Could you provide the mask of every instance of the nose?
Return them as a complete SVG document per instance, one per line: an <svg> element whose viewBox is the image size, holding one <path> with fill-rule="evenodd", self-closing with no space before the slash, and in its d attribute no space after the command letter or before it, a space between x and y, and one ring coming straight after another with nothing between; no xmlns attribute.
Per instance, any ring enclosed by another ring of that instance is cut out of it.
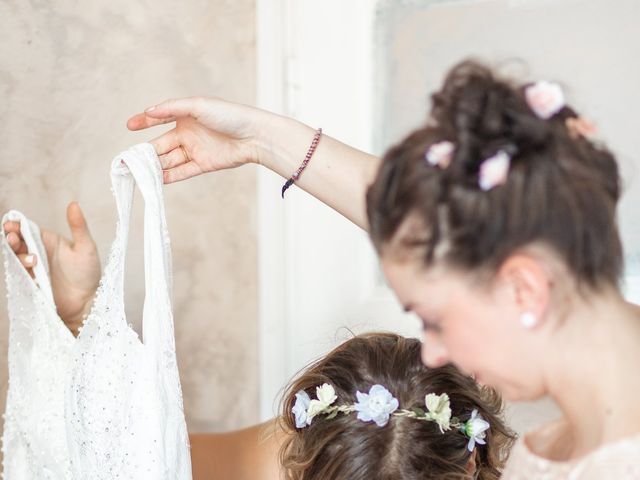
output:
<svg viewBox="0 0 640 480"><path fill-rule="evenodd" d="M423 338L422 349L422 360L425 365L431 368L435 368L446 365L450 361L447 349L441 341L436 337L438 336L429 333L425 333Z"/></svg>

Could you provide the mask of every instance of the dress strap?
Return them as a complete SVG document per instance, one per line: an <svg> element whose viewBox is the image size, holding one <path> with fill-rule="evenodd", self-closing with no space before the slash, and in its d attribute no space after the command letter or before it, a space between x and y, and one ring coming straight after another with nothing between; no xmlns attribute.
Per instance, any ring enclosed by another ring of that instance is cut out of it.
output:
<svg viewBox="0 0 640 480"><path fill-rule="evenodd" d="M34 273L36 287L37 285L51 304L55 306L48 272L49 268L46 250L41 239L41 235L39 227L34 223L28 220L26 216L20 212L15 210L11 210L3 216L2 225L8 221L16 221L20 223L21 234L26 244L27 248L29 254L35 254L38 259L36 264L32 269ZM13 254L14 260L20 262L8 244L6 246ZM2 236L4 241L8 243L3 227L2 230ZM25 276L27 274L25 269Z"/></svg>
<svg viewBox="0 0 640 480"><path fill-rule="evenodd" d="M113 159L111 173L114 193L118 209L119 223L116 240L121 243L123 258L126 247L133 198L134 184L137 184L145 203L144 214L144 254L145 276L145 298L143 314L143 343L151 348L158 347L167 341L174 343L171 300L171 287L172 289L170 243L167 229L162 188L162 171L158 157L152 145L147 143L134 146Z"/></svg>

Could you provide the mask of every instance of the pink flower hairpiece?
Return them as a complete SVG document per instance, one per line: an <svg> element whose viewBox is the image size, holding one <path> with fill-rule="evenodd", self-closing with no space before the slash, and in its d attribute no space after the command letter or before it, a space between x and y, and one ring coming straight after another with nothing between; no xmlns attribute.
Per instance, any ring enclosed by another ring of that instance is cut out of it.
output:
<svg viewBox="0 0 640 480"><path fill-rule="evenodd" d="M425 158L428 163L433 166L437 166L442 169L446 169L450 164L453 158L453 154L455 146L451 141L441 141L430 146L427 150Z"/></svg>
<svg viewBox="0 0 640 480"><path fill-rule="evenodd" d="M509 154L503 150L499 150L496 154L484 160L480 166L478 184L483 191L487 191L506 182L510 168L511 158Z"/></svg>
<svg viewBox="0 0 640 480"><path fill-rule="evenodd" d="M538 117L546 120L552 117L564 108L566 104L564 93L561 87L556 83L545 81L539 81L525 88L525 98L530 108Z"/></svg>

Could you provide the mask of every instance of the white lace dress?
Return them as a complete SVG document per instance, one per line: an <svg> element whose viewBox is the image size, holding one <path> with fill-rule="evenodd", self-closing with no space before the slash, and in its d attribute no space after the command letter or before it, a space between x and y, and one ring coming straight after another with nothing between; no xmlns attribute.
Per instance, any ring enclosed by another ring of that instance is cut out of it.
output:
<svg viewBox="0 0 640 480"><path fill-rule="evenodd" d="M34 269L35 279L31 278L9 246L2 232L2 243L8 299L9 329L8 361L9 385L7 396L2 444L3 456L3 475L6 480L59 480L72 478L66 433L66 422L64 413L65 387L70 369L71 355L75 340L70 331L57 315L50 286L46 253L42 244L39 228L18 211L11 211L3 217L3 224L9 220L20 222L22 234L30 252L37 254L39 260Z"/></svg>
<svg viewBox="0 0 640 480"><path fill-rule="evenodd" d="M112 163L111 175L119 219L116 235L93 306L77 338L64 334L64 325L51 313L56 311L45 285L49 278L38 279L39 289L28 277L5 244L8 261L8 281L20 280L9 291L11 326L10 351L10 388L5 426L5 480L78 479L191 480L190 453L176 359L171 299L171 259L162 192L162 174L157 156L151 144L140 144L117 156ZM123 283L125 256L132 202L136 182L145 201L144 236L145 274L145 298L143 314L143 342L129 326L124 314ZM59 362L47 367L46 362L25 363L21 357L41 358L60 347ZM24 380L35 375L44 378L43 382ZM21 399L33 397L26 411ZM28 415L42 408L42 413L32 420ZM35 321L48 323L46 329L39 328ZM50 449L39 448L53 439ZM28 353L21 356L14 354L22 349ZM21 299L19 306L13 299Z"/></svg>

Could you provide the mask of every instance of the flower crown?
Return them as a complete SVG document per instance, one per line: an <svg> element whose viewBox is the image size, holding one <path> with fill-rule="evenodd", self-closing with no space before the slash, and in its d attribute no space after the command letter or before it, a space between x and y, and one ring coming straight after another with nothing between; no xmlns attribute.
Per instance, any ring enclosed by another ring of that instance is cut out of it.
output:
<svg viewBox="0 0 640 480"><path fill-rule="evenodd" d="M446 393L438 395L432 393L425 396L425 404L426 410L421 408L399 409L399 402L384 386L377 384L371 387L368 393L356 392L358 403L343 405L333 405L337 399L334 388L326 383L316 388L317 399L311 399L307 393L302 389L295 394L296 399L292 412L295 418L296 428L301 429L311 425L313 419L319 415L325 415L327 419L333 419L339 414L347 414L358 412L357 419L366 422L374 422L380 427L384 427L392 416L412 418L417 420L435 422L443 433L455 428L469 438L467 448L471 453L477 444L485 445L486 432L490 427L489 423L474 409L469 420L462 422L456 417L452 417L449 398Z"/></svg>
<svg viewBox="0 0 640 480"><path fill-rule="evenodd" d="M544 120L548 120L557 114L566 106L566 102L563 90L558 84L546 81L539 81L525 88L524 94L526 102L534 114ZM513 148L504 148L485 160L481 163L478 178L478 185L483 191L487 191L505 183L509 173ZM441 141L430 146L425 153L425 159L430 165L445 169L449 166L453 159L455 144L449 141ZM590 121L583 117L573 117L566 119L565 124L572 138L592 138L596 133L596 128Z"/></svg>

